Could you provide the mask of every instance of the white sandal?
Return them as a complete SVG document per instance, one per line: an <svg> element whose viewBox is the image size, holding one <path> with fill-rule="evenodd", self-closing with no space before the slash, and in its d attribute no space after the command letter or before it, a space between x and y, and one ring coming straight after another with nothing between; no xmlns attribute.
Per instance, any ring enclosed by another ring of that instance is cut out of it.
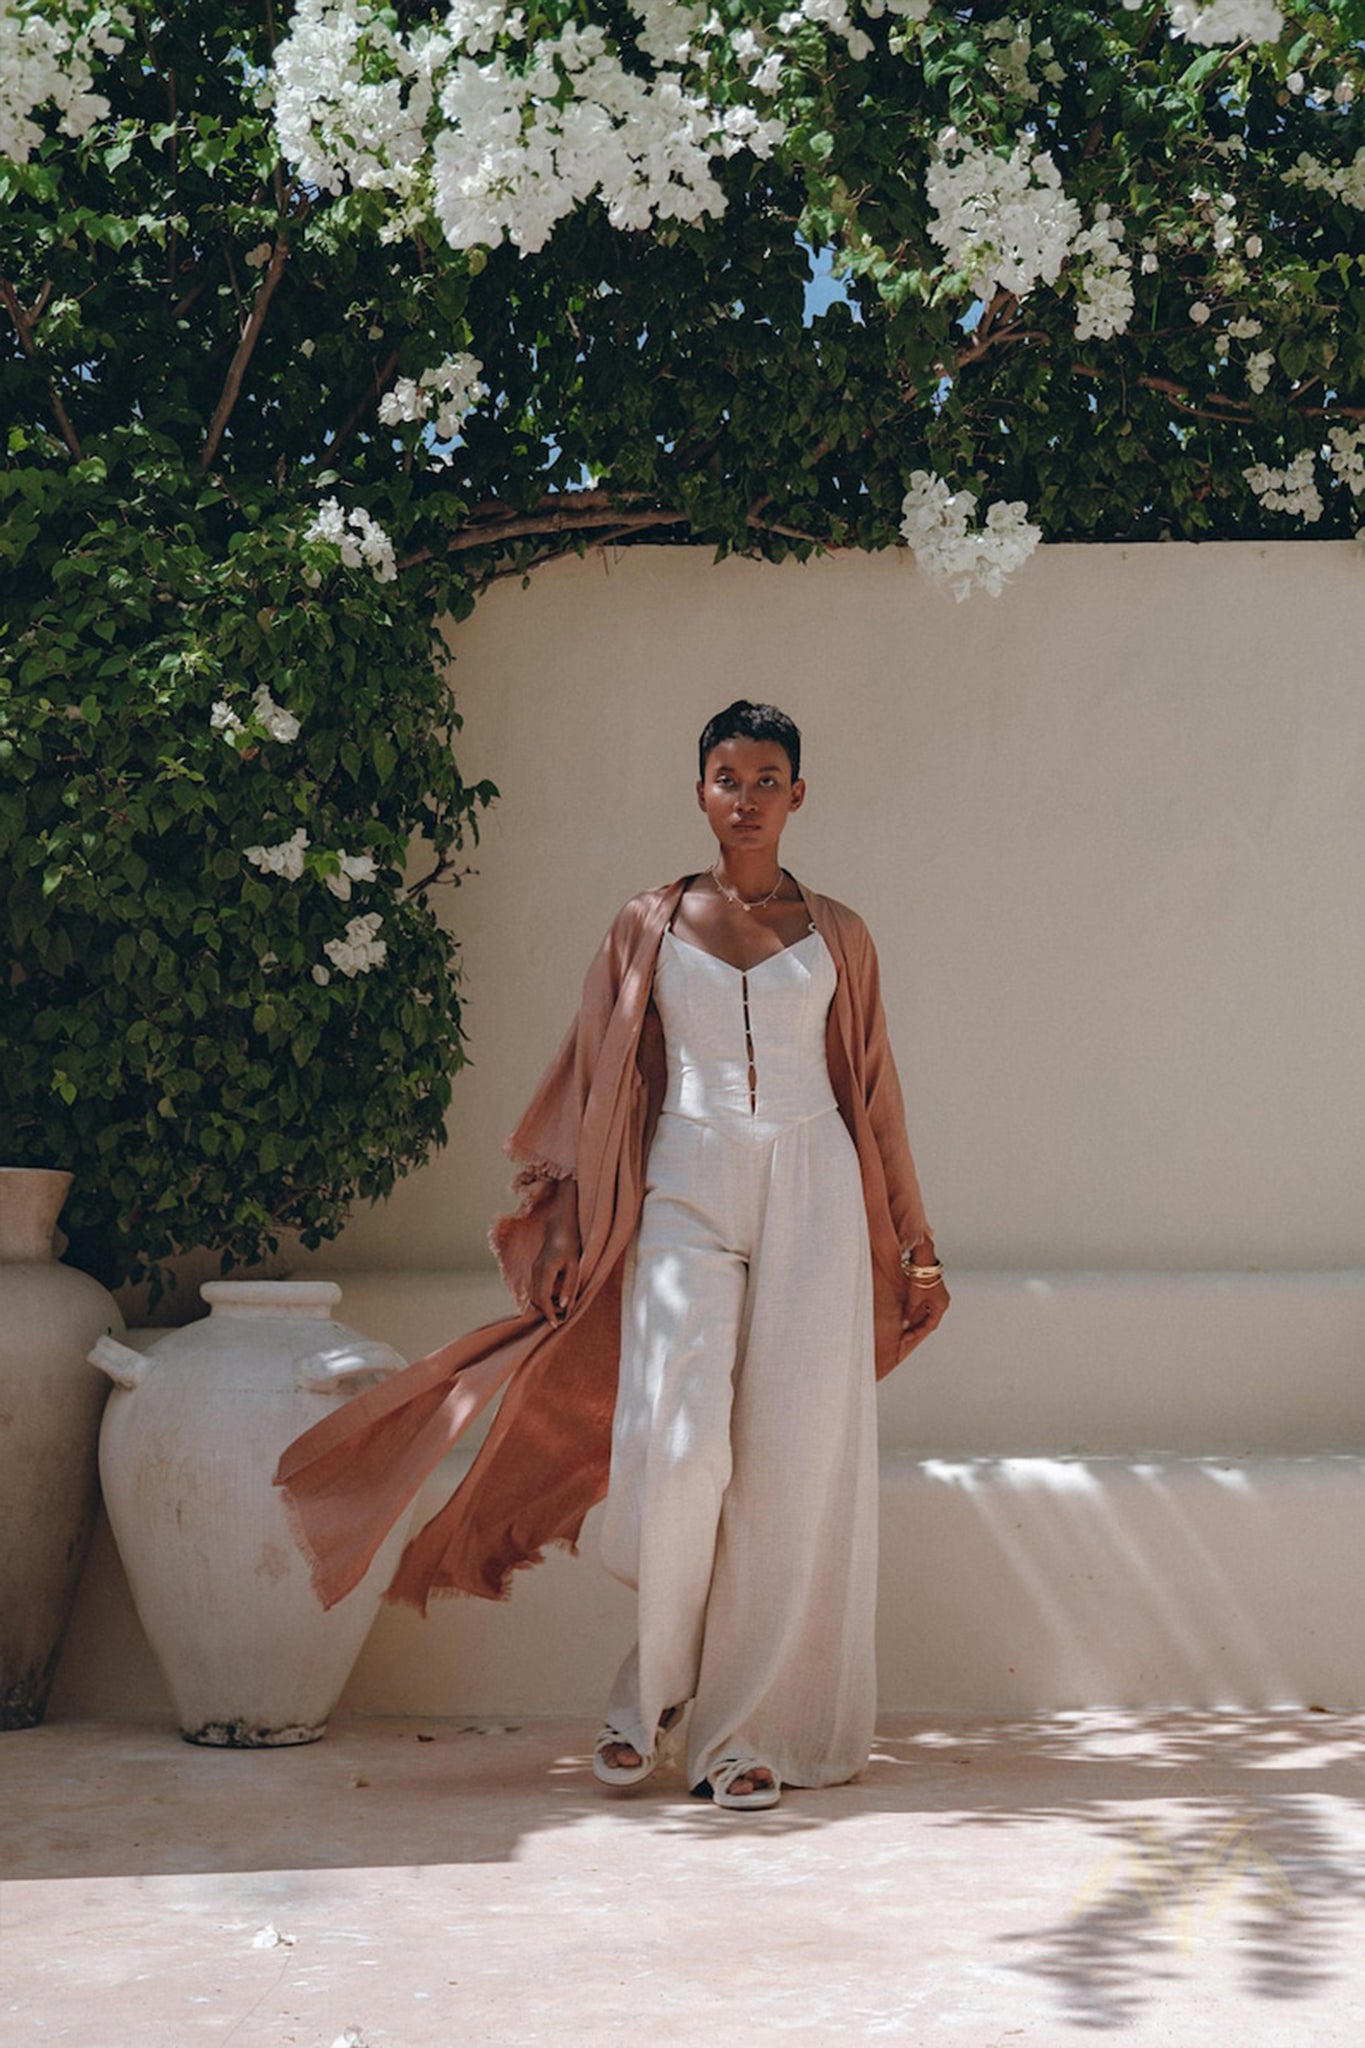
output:
<svg viewBox="0 0 1365 2048"><path fill-rule="evenodd" d="M771 1766L756 1757L725 1756L711 1767L709 1779L714 1805L733 1810L755 1810L777 1806L781 1797L781 1781ZM747 1792L737 1793L729 1789L735 1781L758 1772L766 1773L772 1782Z"/></svg>
<svg viewBox="0 0 1365 2048"><path fill-rule="evenodd" d="M681 1718L684 1706L678 1705L666 1710L659 1722L654 1746L651 1752L634 1765L612 1765L607 1762L605 1752L614 1747L636 1748L634 1743L609 1724L604 1724L595 1741L592 1763L593 1775L603 1784L621 1789L644 1782L671 1752L670 1732Z"/></svg>

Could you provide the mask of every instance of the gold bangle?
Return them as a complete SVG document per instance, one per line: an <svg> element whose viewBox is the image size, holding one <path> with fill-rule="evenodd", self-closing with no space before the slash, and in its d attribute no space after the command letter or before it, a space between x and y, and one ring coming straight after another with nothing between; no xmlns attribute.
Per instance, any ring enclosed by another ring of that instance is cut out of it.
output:
<svg viewBox="0 0 1365 2048"><path fill-rule="evenodd" d="M936 1285L943 1278L943 1267L941 1261L923 1265L917 1264L909 1250L903 1250L901 1256L902 1270L907 1277L918 1284L928 1286Z"/></svg>
<svg viewBox="0 0 1365 2048"><path fill-rule="evenodd" d="M900 1250L899 1259L902 1270L908 1272L914 1269L925 1271L930 1269L929 1265L917 1266L913 1251L910 1247L904 1247ZM936 1260L931 1264L940 1265L941 1261Z"/></svg>

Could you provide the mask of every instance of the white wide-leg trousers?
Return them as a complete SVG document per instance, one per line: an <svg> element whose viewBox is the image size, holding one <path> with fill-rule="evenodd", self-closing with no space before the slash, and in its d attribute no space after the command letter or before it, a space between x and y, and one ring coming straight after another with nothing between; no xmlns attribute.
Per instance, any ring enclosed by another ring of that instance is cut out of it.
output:
<svg viewBox="0 0 1365 2048"><path fill-rule="evenodd" d="M842 1783L866 1765L875 1723L874 1615L877 1554L877 1459L870 1258L856 1150L835 1109L775 1128L732 1117L713 1122L663 1114L652 1146L641 1221L625 1282L621 1371L601 1554L609 1572L638 1589L638 1638L612 1688L605 1720L644 1754L667 1707L691 1700L686 1766L693 1786L725 1755L763 1759L789 1785Z"/></svg>

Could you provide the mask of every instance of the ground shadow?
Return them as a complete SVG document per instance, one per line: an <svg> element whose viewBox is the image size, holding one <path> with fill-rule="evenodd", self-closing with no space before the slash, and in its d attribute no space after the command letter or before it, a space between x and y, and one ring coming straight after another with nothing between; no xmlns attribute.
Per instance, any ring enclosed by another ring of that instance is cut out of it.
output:
<svg viewBox="0 0 1365 2048"><path fill-rule="evenodd" d="M368 1721L339 1724L319 1745L271 1752L206 1751L183 1743L172 1727L60 1723L2 1738L7 1792L1 1855L7 1879L28 1880L482 1864L514 1861L534 1835L612 1821L665 1838L733 1844L739 1827L757 1855L780 1856L783 1844L852 1822L904 1814L906 1860L912 1862L945 1831L980 1830L983 1884L1001 1830L1026 1831L1033 1888L1007 1901L1014 1925L981 1937L1004 1947L1006 1966L1052 1991L1061 2019L1083 2031L1130 2027L1217 1923L1220 1940L1233 1937L1243 1990L1272 2001L1318 1998L1359 1950L1365 1926L1365 1715L1230 1711L1054 1714L990 1720L951 1715L887 1718L863 1778L822 1792L791 1792L774 1812L735 1816L690 1798L676 1765L630 1794L603 1793L589 1773L592 1726L584 1721ZM956 1855L953 1881L972 1880L972 1859Z"/></svg>
<svg viewBox="0 0 1365 2048"><path fill-rule="evenodd" d="M979 1772L989 1793L983 1800L965 1789L942 1812L948 1828L1029 1829L1046 1857L1049 1829L1066 1828L1076 1880L1063 1913L1000 1937L1015 1970L1052 1988L1064 2019L1083 2030L1112 2031L1137 2025L1165 1982L1188 1966L1214 1939L1234 1949L1245 1993L1285 2003L1319 1997L1362 1949L1365 1916L1365 1716L1312 1711L1185 1711L1141 1715L1095 1712L915 1729L882 1742L877 1769L912 1779L927 1747L947 1758L962 1785ZM1073 1841L1078 1823L1085 1833L1085 1855L1076 1862Z"/></svg>

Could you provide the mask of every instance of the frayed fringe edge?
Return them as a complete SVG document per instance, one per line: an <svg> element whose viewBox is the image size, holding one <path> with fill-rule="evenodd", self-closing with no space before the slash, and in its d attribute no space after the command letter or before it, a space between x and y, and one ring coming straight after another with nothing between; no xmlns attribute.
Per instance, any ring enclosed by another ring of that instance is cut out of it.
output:
<svg viewBox="0 0 1365 2048"><path fill-rule="evenodd" d="M321 1558L306 1531L300 1505L288 1488L288 1482L275 1475L271 1482L281 1493L287 1522L292 1536L309 1572L311 1588L324 1612L330 1611L357 1589L370 1567L340 1593L329 1599L324 1596L319 1583L323 1570Z"/></svg>
<svg viewBox="0 0 1365 2048"><path fill-rule="evenodd" d="M432 1599L471 1598L505 1603L511 1598L514 1574L542 1563L547 1549L561 1549L573 1557L580 1555L577 1539L569 1537L550 1537L541 1547L524 1557L516 1560L503 1571L497 1591L446 1584L433 1584L420 1596L396 1592L392 1587L382 1596L386 1605L413 1610L426 1619Z"/></svg>
<svg viewBox="0 0 1365 2048"><path fill-rule="evenodd" d="M561 1182L576 1178L573 1171L555 1162L543 1159L534 1159L525 1162L519 1167L512 1181L512 1188L515 1193L525 1195L539 1184Z"/></svg>

